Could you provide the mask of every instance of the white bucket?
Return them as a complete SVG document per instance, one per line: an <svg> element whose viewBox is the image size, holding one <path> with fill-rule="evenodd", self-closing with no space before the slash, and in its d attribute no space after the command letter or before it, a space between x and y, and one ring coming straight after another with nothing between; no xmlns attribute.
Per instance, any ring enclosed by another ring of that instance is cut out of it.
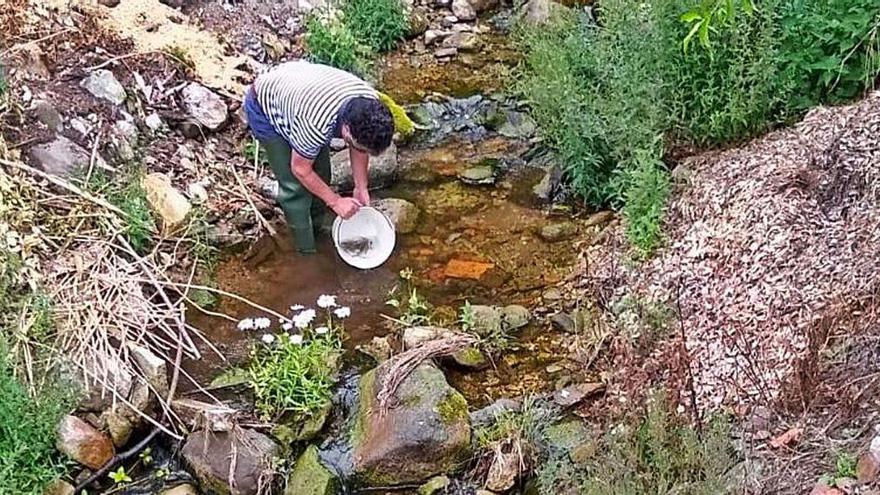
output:
<svg viewBox="0 0 880 495"><path fill-rule="evenodd" d="M371 269L382 265L390 256L394 249L396 241L396 235L393 223L380 211L371 207L361 207L356 214L347 220L337 217L333 223L332 236L338 254L347 264L360 269Z"/></svg>

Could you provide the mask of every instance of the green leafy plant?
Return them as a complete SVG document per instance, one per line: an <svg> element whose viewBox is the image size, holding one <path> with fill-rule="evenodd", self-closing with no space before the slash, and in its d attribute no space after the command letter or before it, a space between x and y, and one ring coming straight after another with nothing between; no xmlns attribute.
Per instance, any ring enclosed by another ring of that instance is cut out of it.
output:
<svg viewBox="0 0 880 495"><path fill-rule="evenodd" d="M650 255L659 244L661 239L661 226L663 215L663 210L669 191L669 179L663 163L652 151L639 150L636 155L633 166L627 170L627 184L624 194L624 206L623 210L627 221L626 228L627 235L630 241L643 256Z"/></svg>
<svg viewBox="0 0 880 495"><path fill-rule="evenodd" d="M838 478L857 478L857 468L858 460L855 455L842 451L838 451L835 456L835 476Z"/></svg>
<svg viewBox="0 0 880 495"><path fill-rule="evenodd" d="M118 485L129 483L133 481L126 471L124 466L120 466L116 471L111 471L108 475L113 482Z"/></svg>
<svg viewBox="0 0 880 495"><path fill-rule="evenodd" d="M412 270L407 268L401 271L399 275L405 284L405 288L401 289L398 285L391 289L386 304L398 310L397 320L406 326L410 326L425 325L431 323L431 306L427 300L420 295L417 288L413 283L413 275Z"/></svg>
<svg viewBox="0 0 880 495"><path fill-rule="evenodd" d="M15 377L2 336L0 334L0 486L9 493L28 495L42 495L48 485L61 475L65 463L55 448L56 434L55 429L61 417L69 411L72 401L64 389L55 382L38 389L32 397Z"/></svg>
<svg viewBox="0 0 880 495"><path fill-rule="evenodd" d="M112 204L121 210L125 215L126 224L123 233L134 249L139 252L144 252L151 242L152 234L157 230L142 182L144 174L142 167L132 164L121 171L121 176L112 177L102 169L93 170L91 175L85 176L81 179L86 189L97 195L103 196Z"/></svg>
<svg viewBox="0 0 880 495"><path fill-rule="evenodd" d="M310 59L316 62L333 66L345 70L361 73L365 72L370 54L369 49L360 43L339 15L332 15L326 12L322 12L309 17L306 23L306 32L305 45Z"/></svg>
<svg viewBox="0 0 880 495"><path fill-rule="evenodd" d="M317 313L313 310L301 308L291 321L283 324L280 333L263 335L263 342L252 350L252 360L248 370L250 383L255 393L257 408L263 418L268 420L277 418L286 412L305 418L322 409L330 399L341 352L342 319L349 316L350 308L330 309L336 305L333 297L333 306L325 305L326 317L321 326L313 324Z"/></svg>
<svg viewBox="0 0 880 495"><path fill-rule="evenodd" d="M391 50L397 42L403 38L408 28L408 22L403 3L399 0L347 0L342 4L343 18L355 38L375 52L385 52Z"/></svg>
<svg viewBox="0 0 880 495"><path fill-rule="evenodd" d="M792 98L792 111L798 111L823 102L837 103L849 100L875 86L880 67L880 4L872 0L828 0L820 2L810 2L791 0L780 6L780 55L783 74Z"/></svg>
<svg viewBox="0 0 880 495"><path fill-rule="evenodd" d="M268 165L268 159L264 148L256 138L252 138L245 143L243 153L249 163L257 163L264 166Z"/></svg>
<svg viewBox="0 0 880 495"><path fill-rule="evenodd" d="M704 49L711 50L710 37L710 32L717 31L719 25L723 26L729 23L734 17L736 13L735 0L702 0L699 5L681 15L681 19L689 28L688 34L683 39L683 49L686 53L690 44L694 37L697 36L700 44ZM740 0L740 5L745 14L750 14L756 10L751 0Z"/></svg>
<svg viewBox="0 0 880 495"><path fill-rule="evenodd" d="M461 308L459 314L458 323L464 332L469 332L475 329L475 317L472 305L466 300L464 305Z"/></svg>
<svg viewBox="0 0 880 495"><path fill-rule="evenodd" d="M0 64L0 97L5 96L8 90L8 86L7 77L6 67L2 64Z"/></svg>

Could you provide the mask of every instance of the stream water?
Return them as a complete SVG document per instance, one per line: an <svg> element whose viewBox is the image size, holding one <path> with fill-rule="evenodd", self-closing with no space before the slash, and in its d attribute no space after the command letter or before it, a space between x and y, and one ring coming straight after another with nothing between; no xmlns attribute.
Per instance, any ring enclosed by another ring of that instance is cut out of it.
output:
<svg viewBox="0 0 880 495"><path fill-rule="evenodd" d="M529 164L535 143L524 137L505 137L481 127L473 113L491 99L473 95L495 91L502 82L499 77L514 59L502 36L489 35L489 53L439 66L430 53L397 53L388 57L381 87L401 102L413 104L426 98L447 109L434 130L399 148L399 180L390 188L373 192L374 198L403 198L420 208L418 226L412 234L400 235L393 255L382 267L364 272L348 266L338 257L328 236L321 238L316 256L297 256L284 227L279 224L280 237L262 239L244 253L227 253L217 269L216 283L220 287L285 315L293 304L313 305L320 294L335 294L340 304L352 307L352 316L346 322L346 359L335 407L343 409L352 401L350 385L370 361L354 349L361 345L396 331L383 315L395 315L394 309L386 304L390 291L401 283L400 270L412 269L413 282L440 320L452 321L463 303L499 305L520 304L541 315L543 293L569 274L577 255L569 242L547 242L538 235L541 228L558 221L547 206L535 202L533 188L546 175L546 169ZM464 395L473 410L499 399L552 389L559 381L562 368L555 365L566 353L561 339L542 318L533 318L533 323L516 335L515 344L486 370L446 369L448 381ZM222 358L205 346L202 359L183 363L186 370L201 384L209 384L219 375L247 363L249 351L262 332L240 332L234 322L190 310L189 318L223 354ZM473 166L491 166L496 181L490 185L467 185L459 175ZM238 318L261 316L248 305L225 297L219 301L219 312ZM323 459L344 472L344 445L334 445L332 435L322 446ZM437 97L438 93L453 94L460 99ZM333 414L335 422L345 415ZM192 385L183 391L193 393Z"/></svg>

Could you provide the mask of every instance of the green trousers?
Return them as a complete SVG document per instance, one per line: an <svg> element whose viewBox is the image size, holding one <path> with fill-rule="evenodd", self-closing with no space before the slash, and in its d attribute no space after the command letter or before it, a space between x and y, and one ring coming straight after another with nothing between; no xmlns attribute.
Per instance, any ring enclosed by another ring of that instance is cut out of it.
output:
<svg viewBox="0 0 880 495"><path fill-rule="evenodd" d="M293 174L291 168L291 149L288 143L282 138L260 141L266 152L269 163L279 184L279 192L277 200L283 211L298 251L303 254L311 254L316 252L315 233L322 223L327 210L326 205L303 186ZM326 183L330 183L331 174L330 149L325 146L314 161L313 169Z"/></svg>

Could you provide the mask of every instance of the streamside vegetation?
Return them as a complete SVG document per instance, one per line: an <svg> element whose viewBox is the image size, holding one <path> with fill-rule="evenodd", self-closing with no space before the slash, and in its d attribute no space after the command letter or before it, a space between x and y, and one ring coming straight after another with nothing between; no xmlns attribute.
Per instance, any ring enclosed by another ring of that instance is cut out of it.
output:
<svg viewBox="0 0 880 495"><path fill-rule="evenodd" d="M514 84L515 92L528 101L545 136L565 166L572 184L590 205L622 208L628 222L627 235L641 254L649 253L660 244L663 206L669 191L668 173L677 158L700 148L731 145L798 118L812 106L847 102L875 86L880 68L880 4L871 0L766 0L736 4L714 0L660 0L647 3L636 0L605 0L596 4L595 17L574 9L558 9L547 25L519 27L516 40L525 55Z"/></svg>
<svg viewBox="0 0 880 495"><path fill-rule="evenodd" d="M402 0L346 0L337 6L319 10L309 17L306 24L307 34L305 44L310 59L363 75L370 71L371 62L377 55L391 50L397 42L403 39L408 27L408 18Z"/></svg>

